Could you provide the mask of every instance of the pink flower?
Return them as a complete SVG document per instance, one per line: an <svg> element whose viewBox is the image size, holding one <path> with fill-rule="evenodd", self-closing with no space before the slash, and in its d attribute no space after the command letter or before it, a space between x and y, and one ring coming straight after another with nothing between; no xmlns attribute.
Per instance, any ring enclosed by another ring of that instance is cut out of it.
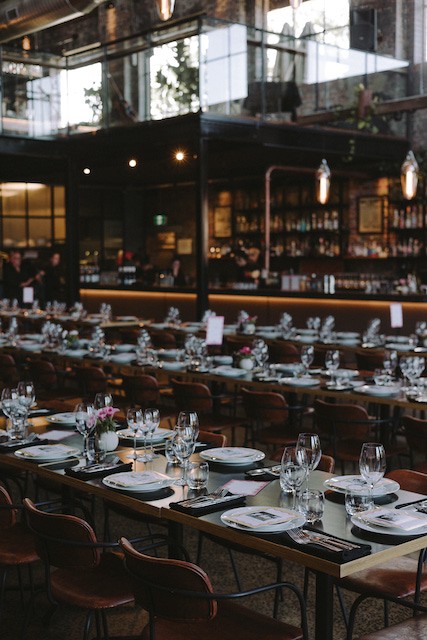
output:
<svg viewBox="0 0 427 640"><path fill-rule="evenodd" d="M100 409L99 408L97 415L98 419L102 421L105 420L108 414L107 413L107 407L105 407Z"/></svg>
<svg viewBox="0 0 427 640"><path fill-rule="evenodd" d="M247 346L245 346L240 349L240 353L244 355L250 355L252 352L251 348Z"/></svg>
<svg viewBox="0 0 427 640"><path fill-rule="evenodd" d="M118 408L114 408L114 407L109 406L105 408L106 413L106 417L113 417L119 410Z"/></svg>

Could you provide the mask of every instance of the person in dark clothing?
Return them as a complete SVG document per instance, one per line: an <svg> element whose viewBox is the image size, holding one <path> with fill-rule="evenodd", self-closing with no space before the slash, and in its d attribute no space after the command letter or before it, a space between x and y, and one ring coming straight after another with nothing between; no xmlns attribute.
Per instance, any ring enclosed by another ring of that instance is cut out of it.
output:
<svg viewBox="0 0 427 640"><path fill-rule="evenodd" d="M182 269L181 262L180 258L178 256L174 256L171 266L171 274L173 278L174 282L174 286L185 286L187 283L187 279Z"/></svg>
<svg viewBox="0 0 427 640"><path fill-rule="evenodd" d="M63 276L60 262L61 258L59 252L54 252L50 257L47 266L43 269L44 277L43 279L44 283L44 297L47 302L57 301L61 301L63 297Z"/></svg>
<svg viewBox="0 0 427 640"><path fill-rule="evenodd" d="M11 251L9 255L9 260L4 264L3 271L3 285L4 297L10 299L17 299L19 304L22 304L23 298L23 291L24 287L34 286L40 278L39 273L32 272L27 265L23 264L22 259L22 254L18 251Z"/></svg>

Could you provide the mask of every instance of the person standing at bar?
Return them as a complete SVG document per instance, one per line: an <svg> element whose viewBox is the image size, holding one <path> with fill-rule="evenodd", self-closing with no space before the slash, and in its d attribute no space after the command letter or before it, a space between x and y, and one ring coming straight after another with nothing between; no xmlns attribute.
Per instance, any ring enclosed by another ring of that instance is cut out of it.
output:
<svg viewBox="0 0 427 640"><path fill-rule="evenodd" d="M63 300L63 277L61 265L61 255L57 252L51 253L51 255L47 264L43 270L44 276L43 280L44 284L44 297L46 302L59 301Z"/></svg>
<svg viewBox="0 0 427 640"><path fill-rule="evenodd" d="M8 261L4 264L3 271L3 283L4 297L11 299L17 299L19 304L22 304L23 300L23 291L24 287L29 287L34 285L39 277L39 273L31 273L29 268L23 263L21 253L16 250L11 250Z"/></svg>

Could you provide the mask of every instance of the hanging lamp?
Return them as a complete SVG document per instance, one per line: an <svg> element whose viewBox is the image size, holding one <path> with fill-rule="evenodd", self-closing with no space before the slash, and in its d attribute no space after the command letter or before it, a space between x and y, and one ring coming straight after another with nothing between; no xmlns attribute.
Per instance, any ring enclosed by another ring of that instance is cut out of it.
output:
<svg viewBox="0 0 427 640"><path fill-rule="evenodd" d="M175 0L156 0L157 7L160 19L163 21L167 21L172 17L174 10Z"/></svg>
<svg viewBox="0 0 427 640"><path fill-rule="evenodd" d="M326 160L324 158L316 172L316 197L317 201L321 204L326 204L329 198L331 177L331 172Z"/></svg>
<svg viewBox="0 0 427 640"><path fill-rule="evenodd" d="M405 159L401 167L401 183L403 195L405 199L410 200L416 197L419 170L419 166L411 149L407 154Z"/></svg>

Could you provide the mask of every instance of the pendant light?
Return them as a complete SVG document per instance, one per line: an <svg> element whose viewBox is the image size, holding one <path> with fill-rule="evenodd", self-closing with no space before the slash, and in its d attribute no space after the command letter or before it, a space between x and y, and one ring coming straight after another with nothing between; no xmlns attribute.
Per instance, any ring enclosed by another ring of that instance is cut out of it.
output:
<svg viewBox="0 0 427 640"><path fill-rule="evenodd" d="M301 4L302 4L302 0L290 0L290 4L293 10L294 10L298 9Z"/></svg>
<svg viewBox="0 0 427 640"><path fill-rule="evenodd" d="M175 4L175 0L156 0L157 7L160 19L163 21L167 21L172 17L174 9Z"/></svg>
<svg viewBox="0 0 427 640"><path fill-rule="evenodd" d="M403 195L405 199L410 200L416 196L418 179L419 166L411 149L407 154L407 155L401 167L401 183Z"/></svg>
<svg viewBox="0 0 427 640"><path fill-rule="evenodd" d="M317 201L321 204L326 204L329 198L331 177L331 172L326 160L324 158L316 172L316 197Z"/></svg>

